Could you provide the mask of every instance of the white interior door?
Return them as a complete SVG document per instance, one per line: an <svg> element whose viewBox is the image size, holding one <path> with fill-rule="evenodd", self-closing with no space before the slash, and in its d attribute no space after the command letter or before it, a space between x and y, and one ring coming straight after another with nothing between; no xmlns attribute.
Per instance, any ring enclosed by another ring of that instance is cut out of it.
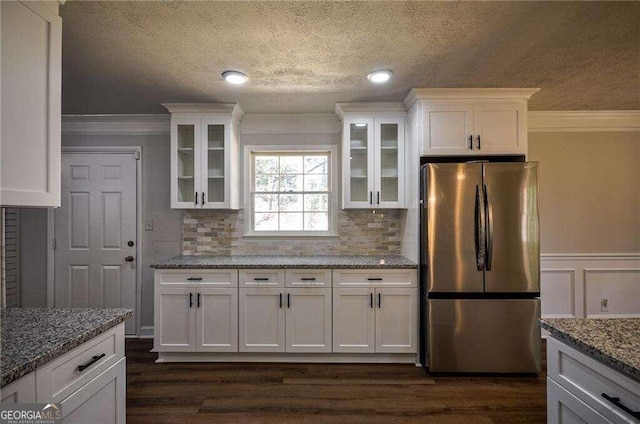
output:
<svg viewBox="0 0 640 424"><path fill-rule="evenodd" d="M56 239L55 270L55 307L100 308L117 307L136 308L136 251L137 247L136 210L137 190L136 179L136 157L130 153L63 153L62 158L62 194L61 207L55 210L55 235ZM126 334L135 334L135 319L129 319L125 325Z"/></svg>

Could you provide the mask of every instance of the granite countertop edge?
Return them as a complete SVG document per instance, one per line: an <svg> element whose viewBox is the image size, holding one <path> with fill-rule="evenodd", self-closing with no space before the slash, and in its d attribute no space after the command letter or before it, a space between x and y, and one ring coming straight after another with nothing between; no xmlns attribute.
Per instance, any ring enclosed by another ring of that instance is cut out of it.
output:
<svg viewBox="0 0 640 424"><path fill-rule="evenodd" d="M357 256L247 256L240 255L236 256L218 256L184 255L165 260L149 265L154 269L416 269L418 265L407 258L399 255Z"/></svg>
<svg viewBox="0 0 640 424"><path fill-rule="evenodd" d="M593 358L639 382L640 382L640 370L632 365L605 352L592 344L571 335L559 329L552 324L541 319L539 322L541 328L548 331L562 341L575 348L585 354Z"/></svg>
<svg viewBox="0 0 640 424"><path fill-rule="evenodd" d="M133 310L128 308L125 312L102 321L93 327L83 331L73 338L68 339L37 356L30 359L28 363L18 365L9 369L2 369L0 387L3 387L34 371L39 367L53 360L66 353L85 342L101 334L123 322L127 319L133 316Z"/></svg>

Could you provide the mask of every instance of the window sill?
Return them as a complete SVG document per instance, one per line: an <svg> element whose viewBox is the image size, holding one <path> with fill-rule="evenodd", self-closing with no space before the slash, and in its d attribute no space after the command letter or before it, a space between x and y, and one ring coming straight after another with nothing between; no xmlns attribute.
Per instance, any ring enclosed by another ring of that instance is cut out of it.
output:
<svg viewBox="0 0 640 424"><path fill-rule="evenodd" d="M243 239L256 240L281 240L285 239L298 240L307 240L330 239L334 239L339 237L338 234L319 234L317 235L307 234L301 235L303 234L258 234L252 233L254 234L245 234Z"/></svg>

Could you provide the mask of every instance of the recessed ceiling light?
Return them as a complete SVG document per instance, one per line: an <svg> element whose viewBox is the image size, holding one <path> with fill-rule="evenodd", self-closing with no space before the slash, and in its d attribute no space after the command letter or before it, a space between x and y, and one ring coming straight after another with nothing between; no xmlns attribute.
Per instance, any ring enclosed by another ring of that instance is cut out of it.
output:
<svg viewBox="0 0 640 424"><path fill-rule="evenodd" d="M222 76L227 82L232 84L239 85L246 83L248 79L247 75L241 72L237 71L223 71Z"/></svg>
<svg viewBox="0 0 640 424"><path fill-rule="evenodd" d="M382 83L386 82L390 79L393 74L394 73L390 70L387 69L383 70L378 70L371 73L367 75L367 77L371 82L376 83Z"/></svg>

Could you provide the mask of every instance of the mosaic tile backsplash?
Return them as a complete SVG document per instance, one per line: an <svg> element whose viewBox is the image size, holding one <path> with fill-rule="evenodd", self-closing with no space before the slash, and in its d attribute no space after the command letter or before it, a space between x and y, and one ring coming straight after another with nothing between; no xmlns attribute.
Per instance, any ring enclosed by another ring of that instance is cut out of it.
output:
<svg viewBox="0 0 640 424"><path fill-rule="evenodd" d="M244 211L184 211L182 228L183 234L182 255L347 255L400 254L400 210L378 210L375 214L370 210L358 210L338 211L338 236L314 239L306 239L286 238L281 240L276 238L262 239L244 237Z"/></svg>

